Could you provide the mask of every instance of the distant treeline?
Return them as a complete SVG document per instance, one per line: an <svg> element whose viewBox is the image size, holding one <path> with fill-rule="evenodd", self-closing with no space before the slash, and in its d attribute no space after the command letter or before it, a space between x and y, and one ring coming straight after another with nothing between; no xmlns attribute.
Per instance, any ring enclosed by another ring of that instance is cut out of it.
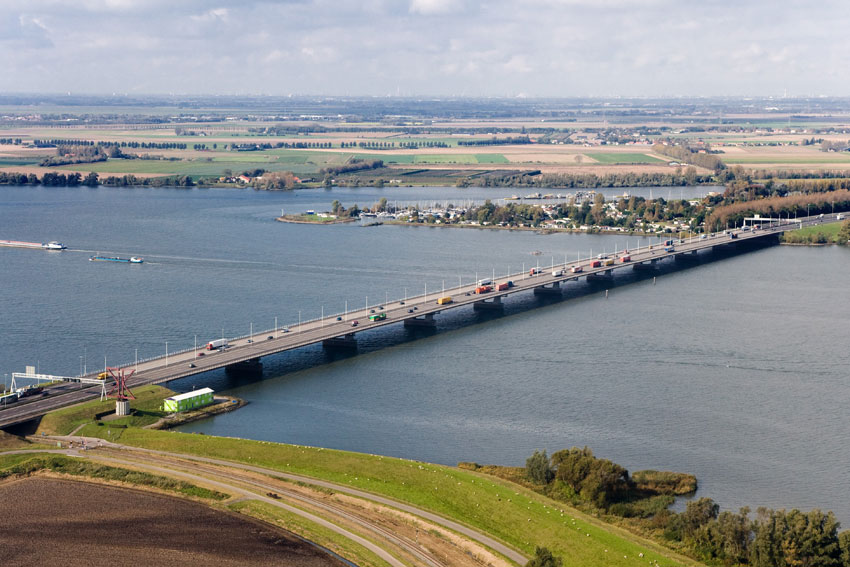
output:
<svg viewBox="0 0 850 567"><path fill-rule="evenodd" d="M741 225L744 218L758 214L768 217L778 218L780 215L787 218L835 212L850 211L850 189L841 189L834 191L804 194L794 194L784 197L780 196L761 198L737 202L717 207L709 214L706 220L706 230L712 231L724 229L728 226Z"/></svg>
<svg viewBox="0 0 850 567"><path fill-rule="evenodd" d="M111 149L111 153L99 145L95 146L85 145L61 145L57 147L57 155L52 157L46 157L41 160L39 166L56 166L83 163L92 163L108 160L109 153L116 154L120 154L120 149L114 146Z"/></svg>
<svg viewBox="0 0 850 567"><path fill-rule="evenodd" d="M654 152L671 157L684 164L694 165L715 171L723 170L725 166L717 156L710 153L702 153L698 150L694 150L687 146L656 144L652 147Z"/></svg>
<svg viewBox="0 0 850 567"><path fill-rule="evenodd" d="M339 166L324 168L318 172L322 175L331 175L331 176L358 171L382 168L385 163L381 160L368 160L354 159L347 164Z"/></svg>
<svg viewBox="0 0 850 567"><path fill-rule="evenodd" d="M33 145L37 147L46 148L62 146L91 146L112 147L131 148L154 149L187 149L187 143L165 142L147 142L125 141L118 142L114 141L97 141L73 139L51 139L47 140L37 139L33 139Z"/></svg>
<svg viewBox="0 0 850 567"><path fill-rule="evenodd" d="M70 173L66 174L53 172L46 172L40 177L35 174L14 173L0 172L0 185L33 185L56 186L67 186L72 187L80 185L94 187L98 185L113 186L189 187L196 185L190 176L175 176L144 178L137 177L131 174L120 176L111 176L101 179L96 172L90 172L84 179L80 173Z"/></svg>
<svg viewBox="0 0 850 567"><path fill-rule="evenodd" d="M527 136L521 136L522 137L493 138L487 139L465 140L460 140L457 142L458 146L482 146L505 145L528 144L532 143L531 139Z"/></svg>
<svg viewBox="0 0 850 567"><path fill-rule="evenodd" d="M505 175L491 174L464 178L458 184L484 187L519 187L542 188L571 188L580 189L593 188L642 187L677 186L686 185L711 184L715 182L711 175L699 175L694 168L687 168L683 173L634 173L630 172L618 173L611 173L603 175L558 173L542 174L538 171L509 174Z"/></svg>

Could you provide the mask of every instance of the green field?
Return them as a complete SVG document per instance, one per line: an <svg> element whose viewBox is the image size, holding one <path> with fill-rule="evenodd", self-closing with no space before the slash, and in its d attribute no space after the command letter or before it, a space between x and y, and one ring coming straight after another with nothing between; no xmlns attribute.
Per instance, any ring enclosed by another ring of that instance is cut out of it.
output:
<svg viewBox="0 0 850 567"><path fill-rule="evenodd" d="M589 152L584 154L602 164L647 164L666 163L666 161L648 155L643 153L620 153L598 152Z"/></svg>
<svg viewBox="0 0 850 567"><path fill-rule="evenodd" d="M838 235L845 223L831 223L822 225L812 226L797 230L788 232L783 235L782 240L788 243L811 244L839 243Z"/></svg>

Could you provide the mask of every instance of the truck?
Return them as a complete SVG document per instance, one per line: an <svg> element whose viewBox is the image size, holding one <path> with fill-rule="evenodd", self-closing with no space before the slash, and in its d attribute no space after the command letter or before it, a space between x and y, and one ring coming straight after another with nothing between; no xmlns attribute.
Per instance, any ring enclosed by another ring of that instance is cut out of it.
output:
<svg viewBox="0 0 850 567"><path fill-rule="evenodd" d="M501 283L497 285L497 291L505 291L509 289L510 285L509 283Z"/></svg>
<svg viewBox="0 0 850 567"><path fill-rule="evenodd" d="M215 350L227 347L228 345L228 339L217 339L207 343L206 348L208 350Z"/></svg>
<svg viewBox="0 0 850 567"><path fill-rule="evenodd" d="M839 213L836 217L836 220L843 220L845 219L845 215L843 213Z"/></svg>
<svg viewBox="0 0 850 567"><path fill-rule="evenodd" d="M631 261L631 259L630 255L622 255L620 259L621 263L626 263Z"/></svg>
<svg viewBox="0 0 850 567"><path fill-rule="evenodd" d="M559 277L564 275L564 273L562 269L557 269L552 271L552 276L555 277Z"/></svg>
<svg viewBox="0 0 850 567"><path fill-rule="evenodd" d="M608 259L604 261L604 265L607 266L615 265L613 264L615 263L613 259Z"/></svg>
<svg viewBox="0 0 850 567"><path fill-rule="evenodd" d="M475 293L477 294L481 294L491 292L492 290L491 286L486 285L484 286L479 286L475 289Z"/></svg>
<svg viewBox="0 0 850 567"><path fill-rule="evenodd" d="M534 267L530 269L529 275L533 276L542 273L542 269L538 267Z"/></svg>
<svg viewBox="0 0 850 567"><path fill-rule="evenodd" d="M448 296L444 297L438 298L437 303L439 305L443 305L450 304L454 301L453 300L450 296Z"/></svg>
<svg viewBox="0 0 850 567"><path fill-rule="evenodd" d="M598 260L595 260L591 262L590 267L593 268L597 268L601 267L602 263Z"/></svg>
<svg viewBox="0 0 850 567"><path fill-rule="evenodd" d="M730 239L737 239L738 237L739 236L735 233L733 232L731 233L730 234Z"/></svg>
<svg viewBox="0 0 850 567"><path fill-rule="evenodd" d="M664 245L665 246L672 246L673 244L673 240L671 239L667 239L669 240L665 240Z"/></svg>
<svg viewBox="0 0 850 567"><path fill-rule="evenodd" d="M574 266L571 268L571 272L574 273L581 273L583 270L582 266Z"/></svg>
<svg viewBox="0 0 850 567"><path fill-rule="evenodd" d="M675 250L675 249L672 245L664 248L664 251L667 252L674 252Z"/></svg>
<svg viewBox="0 0 850 567"><path fill-rule="evenodd" d="M378 321L383 320L387 318L387 314L385 313L375 313L377 314L373 314L369 315L369 320L372 321Z"/></svg>
<svg viewBox="0 0 850 567"><path fill-rule="evenodd" d="M482 279L478 280L477 285L480 286L485 286L492 285L492 280L488 278L484 278L486 279Z"/></svg>
<svg viewBox="0 0 850 567"><path fill-rule="evenodd" d="M109 377L108 372L100 372L96 377L96 379L101 380L105 380Z"/></svg>

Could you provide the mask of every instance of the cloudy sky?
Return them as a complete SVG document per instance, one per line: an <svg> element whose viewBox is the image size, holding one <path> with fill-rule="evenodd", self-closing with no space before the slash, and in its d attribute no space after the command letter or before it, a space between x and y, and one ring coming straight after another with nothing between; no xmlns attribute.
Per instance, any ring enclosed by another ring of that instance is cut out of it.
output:
<svg viewBox="0 0 850 567"><path fill-rule="evenodd" d="M531 96L684 95L850 95L850 7L845 0L220 0L0 0L0 92L91 93L269 94Z"/></svg>

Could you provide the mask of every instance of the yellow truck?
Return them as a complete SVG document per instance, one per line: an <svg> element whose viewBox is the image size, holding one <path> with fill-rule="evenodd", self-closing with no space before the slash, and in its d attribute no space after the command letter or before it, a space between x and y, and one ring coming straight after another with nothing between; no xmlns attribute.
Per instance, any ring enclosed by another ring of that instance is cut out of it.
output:
<svg viewBox="0 0 850 567"><path fill-rule="evenodd" d="M106 372L102 372L98 374L96 378L99 380L104 380L108 378L108 373Z"/></svg>
<svg viewBox="0 0 850 567"><path fill-rule="evenodd" d="M450 304L453 302L452 298L448 296L444 297L442 297L437 300L437 304L439 305L443 305Z"/></svg>

